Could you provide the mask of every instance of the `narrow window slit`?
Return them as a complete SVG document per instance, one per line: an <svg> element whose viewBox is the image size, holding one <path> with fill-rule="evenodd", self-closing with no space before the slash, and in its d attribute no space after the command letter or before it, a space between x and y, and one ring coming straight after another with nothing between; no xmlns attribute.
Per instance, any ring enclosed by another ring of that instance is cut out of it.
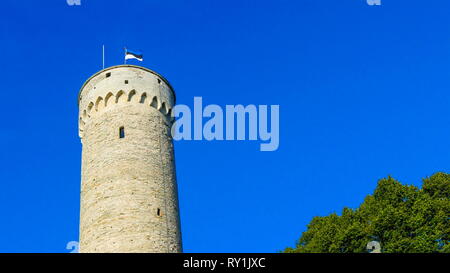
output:
<svg viewBox="0 0 450 273"><path fill-rule="evenodd" d="M120 127L119 130L119 138L124 138L125 136L125 134L124 127Z"/></svg>

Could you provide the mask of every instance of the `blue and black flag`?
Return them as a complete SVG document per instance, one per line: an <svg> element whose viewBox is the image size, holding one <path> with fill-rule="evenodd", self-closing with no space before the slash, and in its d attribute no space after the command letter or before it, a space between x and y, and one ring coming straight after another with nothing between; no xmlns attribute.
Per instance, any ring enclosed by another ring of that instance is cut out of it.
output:
<svg viewBox="0 0 450 273"><path fill-rule="evenodd" d="M136 59L140 61L143 61L143 54L140 52L133 51L125 48L125 60L132 59Z"/></svg>

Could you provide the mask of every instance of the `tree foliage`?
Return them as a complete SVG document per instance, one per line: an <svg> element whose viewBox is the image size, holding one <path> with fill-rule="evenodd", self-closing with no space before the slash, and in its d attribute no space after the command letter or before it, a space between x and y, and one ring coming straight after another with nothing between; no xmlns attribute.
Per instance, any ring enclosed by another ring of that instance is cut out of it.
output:
<svg viewBox="0 0 450 273"><path fill-rule="evenodd" d="M450 174L437 173L423 180L422 189L409 185L403 185L391 177L380 180L373 194L367 196L358 209L344 208L341 215L333 214L323 217L314 217L297 243L295 248L286 248L283 252L292 253L357 253L366 252L367 243L374 240L380 242L383 253L430 253L443 252L450 253Z"/></svg>

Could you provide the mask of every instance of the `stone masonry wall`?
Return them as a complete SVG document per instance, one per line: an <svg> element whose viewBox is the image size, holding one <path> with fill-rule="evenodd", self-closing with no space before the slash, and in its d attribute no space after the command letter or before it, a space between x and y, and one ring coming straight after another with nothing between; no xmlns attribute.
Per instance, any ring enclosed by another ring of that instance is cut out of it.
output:
<svg viewBox="0 0 450 273"><path fill-rule="evenodd" d="M170 134L171 119L170 112L174 102L173 92L160 76L137 67L120 66L104 71L89 80L80 93L80 134L83 143L82 160L82 180L80 222L80 252L182 252L176 176L175 171L173 146ZM120 138L119 131L122 126L124 131L124 138ZM106 78L106 73L112 73ZM98 83L93 85L90 81Z"/></svg>

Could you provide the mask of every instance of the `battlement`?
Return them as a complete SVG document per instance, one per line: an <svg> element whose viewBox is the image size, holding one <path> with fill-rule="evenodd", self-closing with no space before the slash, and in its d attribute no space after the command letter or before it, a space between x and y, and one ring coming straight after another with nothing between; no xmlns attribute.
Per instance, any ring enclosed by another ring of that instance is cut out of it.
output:
<svg viewBox="0 0 450 273"><path fill-rule="evenodd" d="M161 79L170 89L174 99L174 103L175 103L176 97L173 87L171 85L168 80L158 73L154 71L144 67L133 65L126 64L122 65L112 66L99 71L86 80L82 87L80 88L78 96L78 103L79 105L82 98L82 94L83 92L86 88L86 86L93 85L100 80L102 79L97 77L103 74L108 74L108 71L112 70L116 70L122 68L138 69L152 74Z"/></svg>
<svg viewBox="0 0 450 273"><path fill-rule="evenodd" d="M95 116L113 107L127 103L152 107L165 116L168 121L173 120L170 116L173 107L175 103L175 94L171 85L164 77L153 71L139 66L129 65L120 65L107 68L96 73L86 81L80 90L78 98L79 114L79 135L82 139L85 125Z"/></svg>

